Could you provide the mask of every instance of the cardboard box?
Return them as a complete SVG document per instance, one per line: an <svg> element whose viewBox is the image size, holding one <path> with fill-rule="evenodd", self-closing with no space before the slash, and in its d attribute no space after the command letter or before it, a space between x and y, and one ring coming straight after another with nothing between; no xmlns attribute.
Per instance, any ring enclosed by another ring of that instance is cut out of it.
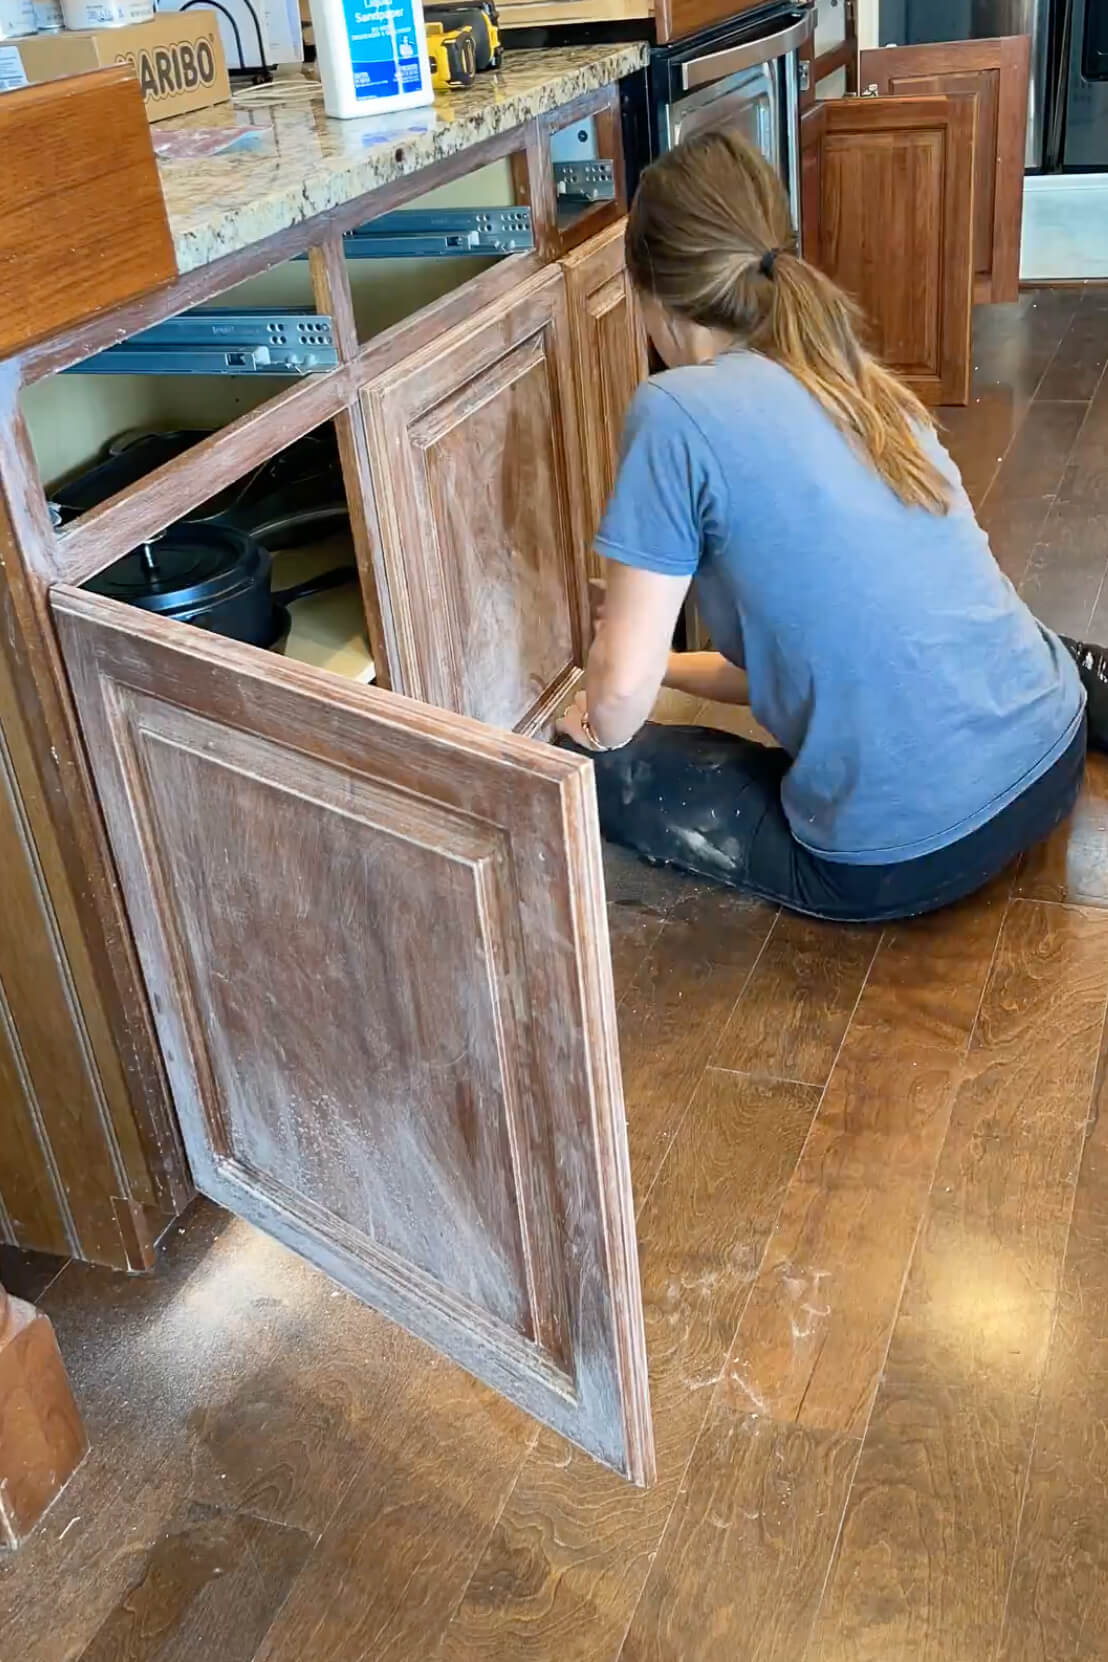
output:
<svg viewBox="0 0 1108 1662"><path fill-rule="evenodd" d="M230 100L231 92L215 11L194 9L181 13L162 13L143 23L116 28L29 36L6 42L5 47L17 51L27 82L39 82L81 73L117 63L129 63L134 67L143 93L148 119L153 122Z"/></svg>

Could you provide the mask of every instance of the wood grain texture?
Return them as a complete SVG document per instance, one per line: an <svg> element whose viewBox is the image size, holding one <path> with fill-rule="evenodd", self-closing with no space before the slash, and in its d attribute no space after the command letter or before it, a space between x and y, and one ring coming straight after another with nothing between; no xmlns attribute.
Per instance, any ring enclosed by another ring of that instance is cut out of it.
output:
<svg viewBox="0 0 1108 1662"><path fill-rule="evenodd" d="M989 897L947 915L900 927L883 941L833 1070L740 1327L731 1367L733 1383L743 1382L752 1411L782 1421L859 1437L864 1430L946 1126L963 1056L1000 925L1001 908Z"/></svg>
<svg viewBox="0 0 1108 1662"><path fill-rule="evenodd" d="M1023 1500L1018 1545L999 1652L1000 1662L1091 1662L1108 1652L1108 1608L1105 1603L1106 1539L1103 1526L1105 1486L1108 1476L1104 1437L1108 1406L1108 1122L1105 1117L1105 1056L1102 1048L1100 1077L1077 1187L1055 1325L1039 1405L1034 1447Z"/></svg>
<svg viewBox="0 0 1108 1662"><path fill-rule="evenodd" d="M633 1217L591 769L571 755L383 694L73 591L55 590L54 605L160 1030L190 1160L198 1185L286 1241L370 1302L637 1481L649 1480L652 1463ZM212 839L228 856L211 866Z"/></svg>
<svg viewBox="0 0 1108 1662"><path fill-rule="evenodd" d="M241 1513L234 1515L192 1500L184 1502L144 1561L133 1583L80 1655L79 1662L123 1662L154 1655L198 1656L218 1651L224 1662L253 1662L257 1647L311 1550L312 1542L306 1534ZM172 1650L159 1649L159 1639L168 1642Z"/></svg>
<svg viewBox="0 0 1108 1662"><path fill-rule="evenodd" d="M1082 791L1074 811L1068 821L1024 856L1016 882L1016 892L1025 898L1089 906L1108 907L1108 758L1098 754L1088 755Z"/></svg>
<svg viewBox="0 0 1108 1662"><path fill-rule="evenodd" d="M1108 508L1091 514L1083 504L1057 500L1047 515L1019 587L1020 595L1041 622L1060 633L1079 640L1095 639L1091 632L1092 617L1102 592L1108 561Z"/></svg>
<svg viewBox="0 0 1108 1662"><path fill-rule="evenodd" d="M751 1413L744 1383L725 1374L623 1647L619 1662L668 1662L678 1657L710 1662L795 1662L803 1655L845 1505L858 1451L857 1441L844 1435L776 1424Z"/></svg>
<svg viewBox="0 0 1108 1662"><path fill-rule="evenodd" d="M993 491L977 517L988 538L992 552L1000 568L1018 590L1028 572L1032 557L1054 503L1054 497L1049 495L1026 498L1012 497Z"/></svg>
<svg viewBox="0 0 1108 1662"><path fill-rule="evenodd" d="M540 728L570 688L584 659L588 612L582 553L580 466L568 311L561 271L554 270L521 287L508 305L482 313L467 326L367 387L363 395L399 660L393 683L412 697L506 728Z"/></svg>
<svg viewBox="0 0 1108 1662"><path fill-rule="evenodd" d="M872 929L850 929L783 914L777 921L755 971L735 1009L713 1058L714 1066L823 1086L826 1081L879 944L880 932Z"/></svg>
<svg viewBox="0 0 1108 1662"><path fill-rule="evenodd" d="M87 1437L49 1320L28 1303L12 1297L0 1285L0 1545L15 1550L31 1532L68 1483L87 1451Z"/></svg>
<svg viewBox="0 0 1108 1662"><path fill-rule="evenodd" d="M827 100L803 116L805 249L808 256L854 296L871 325L873 349L929 404L965 404L969 395L973 275L972 216L976 101L969 96Z"/></svg>
<svg viewBox="0 0 1108 1662"><path fill-rule="evenodd" d="M1108 363L1108 336L1103 307L1097 304L1092 296L1086 292L1037 391L1037 396L1044 399L1088 401L1095 395Z"/></svg>
<svg viewBox="0 0 1108 1662"><path fill-rule="evenodd" d="M1089 403L1068 459L1059 493L1062 500L1080 504L1092 513L1108 511L1108 372L1101 375L1096 391Z"/></svg>
<svg viewBox="0 0 1108 1662"><path fill-rule="evenodd" d="M90 1428L91 1454L55 1510L4 1577L5 1639L26 1662L58 1662L59 1655L76 1656L103 1629L115 1630L134 1587L143 1587L146 1613L157 1613L149 1566L191 1501L227 1518L261 1519L327 1548L310 1561L334 1603L332 1635L360 1611L378 1616L377 1638L385 1655L392 1625L433 1615L421 1592L456 1602L472 1565L464 1555L465 1529L484 1530L526 1450L529 1428L522 1415L468 1380L273 1242L201 1201L169 1235L157 1277L126 1279L72 1264L51 1290L48 1303ZM343 1583L339 1555L345 1506L367 1513L377 1504L382 1526L367 1544L370 1560ZM173 1639L196 1618L180 1593L173 1614L145 1629L183 1660L206 1652ZM36 1603L46 1576L58 1602L52 1621L43 1625ZM467 1466L455 1474L460 1510L447 1505L446 1487L464 1452ZM282 1606L289 1586L273 1581L270 1621ZM386 1538L396 1576L379 1575ZM135 1636L128 1660L153 1662ZM230 1649L237 1635L229 1617L223 1643Z"/></svg>
<svg viewBox="0 0 1108 1662"><path fill-rule="evenodd" d="M97 314L169 283L176 274L176 265L143 98L132 70L115 68L17 89L0 104L0 149L6 159L0 191L0 358Z"/></svg>
<svg viewBox="0 0 1108 1662"><path fill-rule="evenodd" d="M95 1261L124 1263L116 1198L128 1194L128 1179L90 1039L8 749L0 731L0 863L5 875L5 903L0 916L0 1153L0 1234L22 1245L56 1253L79 1253Z"/></svg>
<svg viewBox="0 0 1108 1662"><path fill-rule="evenodd" d="M514 1408L457 1370L428 1359L414 1367L411 1360L393 1370L394 1384L357 1451L358 1476L322 1534L311 1564L300 1578L257 1653L256 1662L347 1662L352 1655L372 1657L374 1662L401 1662L428 1653L451 1617L530 1447L535 1431Z"/></svg>
<svg viewBox="0 0 1108 1662"><path fill-rule="evenodd" d="M1006 920L939 1166L919 1247L912 1267L859 1464L813 1650L814 1657L861 1659L980 1657L994 1655L1014 1552L1019 1511L1108 996L1108 918L1017 901Z"/></svg>
<svg viewBox="0 0 1108 1662"><path fill-rule="evenodd" d="M656 37L659 43L674 41L762 6L763 0L654 0L654 10Z"/></svg>
<svg viewBox="0 0 1108 1662"><path fill-rule="evenodd" d="M1039 498L1044 495L1057 495L1062 486L1072 452L1085 419L1085 407L1079 403L1036 399L1021 424L996 477L993 494L1011 499Z"/></svg>
<svg viewBox="0 0 1108 1662"><path fill-rule="evenodd" d="M461 150L429 167L406 175L353 200L181 275L172 285L57 333L20 354L17 368L24 384L62 370L101 350L186 309L210 300L240 283L368 221L372 217L398 209L431 190L529 146L534 124L529 122Z"/></svg>
<svg viewBox="0 0 1108 1662"><path fill-rule="evenodd" d="M619 1029L632 1175L637 1203L642 1202L660 1166L686 1107L768 936L775 914L759 903L711 889L699 889L670 910L651 949L619 1007Z"/></svg>
<svg viewBox="0 0 1108 1662"><path fill-rule="evenodd" d="M42 573L52 535L9 367L0 374L0 534L5 580L0 587L0 727L3 731L4 835L11 875L9 931L0 977L9 988L9 1063L20 1077L5 1095L13 1113L37 1115L33 1134L52 1173L55 1213L44 1237L20 1226L32 1194L4 1187L7 1220L0 1222L3 1237L62 1251L83 1251L121 1267L142 1268L150 1256L114 1222L117 1201L177 1210L191 1194L116 884L50 618ZM58 1200L70 1181L74 1202ZM95 1176L109 1180L93 1198Z"/></svg>
<svg viewBox="0 0 1108 1662"><path fill-rule="evenodd" d="M580 434L585 496L583 557L596 570L592 541L614 484L625 415L633 393L648 372L645 329L624 262L625 219L582 246L564 261L573 342L577 414Z"/></svg>
<svg viewBox="0 0 1108 1662"><path fill-rule="evenodd" d="M974 243L975 299L982 303L1015 302L1018 295L1031 40L1025 34L1005 37L890 47L859 53L859 76L863 89L874 87L881 96L927 96L969 93L977 98L974 181Z"/></svg>
<svg viewBox="0 0 1108 1662"><path fill-rule="evenodd" d="M654 1489L638 1494L544 1435L522 1471L438 1654L455 1662L478 1657L509 1662L567 1657L583 1662L614 1662L731 1344L732 1335L788 1177L819 1096L812 1088L745 1079L709 1070L700 1086L641 1218L642 1269L659 1477Z"/></svg>

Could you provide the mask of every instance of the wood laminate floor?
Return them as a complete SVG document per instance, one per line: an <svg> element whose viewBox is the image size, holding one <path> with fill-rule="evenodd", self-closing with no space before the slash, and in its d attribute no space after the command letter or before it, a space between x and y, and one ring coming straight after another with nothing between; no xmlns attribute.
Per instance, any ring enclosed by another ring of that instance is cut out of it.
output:
<svg viewBox="0 0 1108 1662"><path fill-rule="evenodd" d="M809 924L614 857L611 910L659 1461L656 1488L631 1491L245 1226L201 1203L170 1234L157 1278L137 1279L5 1253L0 1274L51 1314L93 1439L90 1458L34 1539L0 1566L0 1655L15 1662L563 1662L1102 1662L1108 1654L1108 1116L1103 1116L1108 995L1108 765L1094 759L1074 822L992 889L945 916L878 931ZM1039 291L977 320L975 402L948 416L949 437L1005 568L1050 624L1108 639L1108 292Z"/></svg>

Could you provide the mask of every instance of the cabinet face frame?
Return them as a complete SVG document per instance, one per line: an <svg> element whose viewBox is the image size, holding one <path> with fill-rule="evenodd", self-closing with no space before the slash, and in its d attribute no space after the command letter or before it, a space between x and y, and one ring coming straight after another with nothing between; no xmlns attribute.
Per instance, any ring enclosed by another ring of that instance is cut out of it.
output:
<svg viewBox="0 0 1108 1662"><path fill-rule="evenodd" d="M143 1028L142 1041L115 1018L111 1034L132 1074L141 1077L133 1098L158 1151L147 1158L154 1188L139 1197L178 1211L191 1192L168 1102L129 933L52 624L48 589L81 584L143 538L199 505L220 487L324 421L336 422L379 686L387 690L391 657L387 596L378 565L376 508L358 402L360 387L479 309L503 299L560 253L547 138L536 119L324 215L178 278L171 286L53 335L0 365L0 425L9 442L0 463L0 484L13 511L7 603L46 645L36 655L26 697L46 700L50 720L35 729L44 754L52 756L66 810L86 827L74 842L73 879L80 889L81 920L111 1000ZM303 252L309 253L318 307L333 317L339 367L285 392L88 516L74 532L58 537L52 527L17 397L20 390L153 324L203 302ZM510 157L520 197L531 204L536 232L536 249L512 256L363 345L357 341L341 239L343 231L503 157ZM601 122L611 120L619 181L623 179L614 86L554 112L552 122L596 112ZM141 1205L125 1199L129 1267L149 1267L153 1256ZM628 1461L642 1480L649 1472L648 1435ZM299 671L333 692L333 677L298 665ZM617 203L600 205L604 215L621 210L622 182ZM598 221L590 216L582 234L592 234Z"/></svg>
<svg viewBox="0 0 1108 1662"><path fill-rule="evenodd" d="M430 731L455 752L461 774L506 752L534 792L556 787L565 800L550 819L554 876L574 910L574 928L550 958L564 960L555 1011L570 997L580 998L575 1085L566 1084L556 1111L562 1150L555 1160L540 1152L515 1170L513 1196L528 1220L523 1249L526 1277L539 1354L528 1360L526 1337L444 1296L433 1297L416 1264L411 1278L365 1251L311 1226L312 1207L291 1219L278 1191L249 1195L249 1178L236 1179L214 1143L205 1162L204 1133L182 1113L193 1171L204 1189L299 1247L358 1292L637 1484L653 1480L653 1456L634 1222L591 774L562 752L327 674L92 595L78 586L148 533L183 515L259 462L326 420L336 424L365 590L383 601L368 621L389 660L387 588L379 581L377 509L359 397L366 386L463 323L478 306L493 307L528 287L555 248L553 213L536 215L539 246L492 269L364 347L357 342L339 227L310 244L316 303L334 318L339 367L276 397L84 519L60 539L50 529L33 465L27 468L27 492L35 500L35 559L67 648L83 733L106 802L103 739L125 703L143 698L119 683L128 642L162 656L166 684L154 677L132 733L164 723L160 756L185 754L194 732L210 732L210 687L223 675L226 744L281 744L340 799L346 773L312 751L305 721L261 740L256 726L278 717L233 718L239 701L295 696L312 717L326 710L408 735L403 748L418 750ZM180 1112L183 1029L167 1040L167 994L179 995L187 923L142 902L145 850L123 837L109 810L109 836ZM20 367L31 381L154 319L132 308L104 335L54 344ZM496 141L497 155L520 153L541 189L546 175L539 123ZM248 275L241 260L198 287L184 282L164 316ZM72 651L73 633L84 629L115 646L83 680ZM569 1052L533 1041L530 1064L558 1079ZM562 345L566 424L577 444L567 330ZM198 687L191 710L174 684L173 665L191 665ZM162 929L162 981L151 974L150 928ZM514 880L508 875L493 908L512 917ZM258 270L297 251L288 239L274 243ZM203 1024L185 1015L195 1055L203 1052ZM484 147L468 154L463 172L496 158ZM507 822L502 836L523 847L529 833ZM220 1119L216 1100L209 1094L206 1124L213 1135ZM542 935L525 946L532 964L544 961ZM582 101L581 109L614 108L608 96ZM476 832L458 830L461 863ZM152 764L144 761L131 778L150 781ZM556 1186L553 1204L541 1200L542 1182ZM561 286L561 272L550 266L546 281ZM540 999L534 1005L539 1023L550 1018ZM436 182L420 178L410 196Z"/></svg>
<svg viewBox="0 0 1108 1662"><path fill-rule="evenodd" d="M348 492L369 638L380 685L404 691L403 654L389 600L388 573L382 558L375 497L359 411L362 389L485 308L502 302L566 251L623 217L626 201L618 85L592 93L333 212L180 279L171 289L92 321L12 361L19 382L24 386L86 358L110 343L206 300L304 250L309 253L317 308L332 317L338 365L275 396L91 512L60 536L43 520L31 556L44 581L80 586L129 548L159 532L278 451L327 421L335 421ZM518 198L531 206L536 248L510 256L364 344L358 340L341 235L370 216L399 207L430 190L506 157L511 162ZM612 155L616 174L616 200L596 205L565 231L559 231L549 145L551 134L574 120L595 120L602 149Z"/></svg>

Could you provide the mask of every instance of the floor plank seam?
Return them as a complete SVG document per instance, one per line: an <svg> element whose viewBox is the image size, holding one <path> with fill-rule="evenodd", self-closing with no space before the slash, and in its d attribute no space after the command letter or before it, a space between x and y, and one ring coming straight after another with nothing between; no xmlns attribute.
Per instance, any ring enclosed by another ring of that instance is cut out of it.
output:
<svg viewBox="0 0 1108 1662"><path fill-rule="evenodd" d="M1011 901L1012 905L1050 907L1061 911L1080 914L1091 917L1100 916L1108 909L1108 897L1076 896L1062 900L1030 894L1014 894Z"/></svg>
<svg viewBox="0 0 1108 1662"><path fill-rule="evenodd" d="M682 1128L703 1079L712 1066L711 1059L716 1053L729 1024L750 983L781 917L779 910L774 916L764 938L720 1027L716 1042L704 1065L696 1075L684 1106L678 1114L666 1149L636 1210L636 1222L638 1222L680 1134Z"/></svg>
<svg viewBox="0 0 1108 1662"><path fill-rule="evenodd" d="M489 1527L474 1555L472 1567L452 1605L440 1632L431 1655L440 1655L451 1627L465 1601L470 1587L503 1515L517 1488L525 1470L534 1454L541 1434L541 1429L537 1425L527 1441L524 1455L520 1461L515 1474ZM372 1662L372 1659L358 1658L355 1662Z"/></svg>
<svg viewBox="0 0 1108 1662"><path fill-rule="evenodd" d="M1040 1430L1044 1386L1055 1342L1066 1269L1071 1250L1073 1221L1078 1188L1090 1134L1095 1120L1095 1106L1108 1023L1108 986L1105 997L1097 1044L1097 1061L1090 1084L1084 1135L1069 1199L1064 1248L1060 1256L1057 1279L1054 1291L1048 1338L1043 1351L1043 1364L1036 1390L1034 1419L1026 1453L1024 1472L1013 1534L1008 1574L992 1662L999 1662L1007 1627L1011 1596L1017 1562L1034 1458Z"/></svg>
<svg viewBox="0 0 1108 1662"><path fill-rule="evenodd" d="M979 516L987 504L1002 467L1013 447L1026 421L1041 388L1060 351L1072 323L1072 319L1063 331L1035 386L1027 400L1025 408L1013 428L1007 444L998 458L979 501L974 504L975 510Z"/></svg>
<svg viewBox="0 0 1108 1662"><path fill-rule="evenodd" d="M888 1329L880 1367L876 1370L874 1387L869 1403L853 1469L846 1490L834 1541L802 1656L800 1662L809 1662L809 1653L816 1632L839 1549L859 1464L887 1368L888 1358L903 1304L904 1296L928 1216L937 1172L948 1135L959 1083L956 1070L949 1084L946 1125L938 1145L910 1249L906 1255L903 1274ZM960 1054L960 1061L964 1064L977 1028L986 992L995 967L1001 939L1012 901L1009 894L1003 908L972 1021Z"/></svg>
<svg viewBox="0 0 1108 1662"><path fill-rule="evenodd" d="M704 1072L725 1074L735 1078L744 1078L755 1082L792 1085L802 1088L823 1090L827 1080L794 1077L790 1075L762 1072L755 1070L726 1068L716 1063L709 1063Z"/></svg>
<svg viewBox="0 0 1108 1662"><path fill-rule="evenodd" d="M792 1178L782 1188L780 1201L768 1226L763 1251L751 1275L745 1298L740 1309L719 1375L711 1392L700 1425L694 1438L670 1507L651 1558L651 1564L635 1601L613 1662L619 1662L650 1579L655 1561L662 1548L691 1465L723 1384L732 1366L743 1321L769 1254L791 1184ZM840 1056L855 1015L887 932L879 929L872 953L852 1008L851 1013L822 1086L802 1086L820 1091L819 1099L814 1106L810 1123L793 1168L793 1176L799 1167L826 1097L828 1085ZM752 1406L749 1417L773 1423L774 1416L761 1414ZM858 1450L855 1457L855 1469L862 1442L857 1438ZM713 1071L710 1063L703 1073ZM737 1070L715 1069L721 1073ZM768 933L762 951L770 938ZM738 1007L738 999L732 1013Z"/></svg>
<svg viewBox="0 0 1108 1662"><path fill-rule="evenodd" d="M675 1487L674 1496L650 1558L650 1564L628 1618L618 1649L614 1652L611 1662L620 1662L638 1610L651 1578L654 1565L661 1550L686 1483L689 1471L725 1378L729 1373L742 1324L766 1259L783 1210L789 1184L782 1185L780 1200L767 1229L765 1245L757 1264L752 1271L719 1374L708 1396L701 1422L682 1467L680 1480ZM804 1139L806 1143L823 1101L826 1090L825 1084L818 1102L813 1106L812 1121ZM772 1419L752 1411L750 1417Z"/></svg>

